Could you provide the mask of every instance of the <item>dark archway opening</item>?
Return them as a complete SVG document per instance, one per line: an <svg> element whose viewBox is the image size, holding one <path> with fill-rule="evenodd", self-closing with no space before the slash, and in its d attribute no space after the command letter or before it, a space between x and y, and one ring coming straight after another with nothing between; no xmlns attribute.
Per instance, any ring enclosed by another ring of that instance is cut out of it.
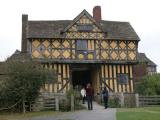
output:
<svg viewBox="0 0 160 120"><path fill-rule="evenodd" d="M73 71L72 74L72 80L73 88L79 87L77 88L80 89L83 87L86 87L87 84L92 82L91 79L91 71L89 70L81 70L77 71Z"/></svg>

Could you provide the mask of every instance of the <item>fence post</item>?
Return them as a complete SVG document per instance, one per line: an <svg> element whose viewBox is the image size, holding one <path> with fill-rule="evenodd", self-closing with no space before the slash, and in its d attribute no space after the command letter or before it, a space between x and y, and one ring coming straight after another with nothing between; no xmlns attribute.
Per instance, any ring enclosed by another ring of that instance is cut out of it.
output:
<svg viewBox="0 0 160 120"><path fill-rule="evenodd" d="M25 100L23 99L22 103L23 109L23 113L27 112L26 111L25 106L26 108L25 104Z"/></svg>
<svg viewBox="0 0 160 120"><path fill-rule="evenodd" d="M139 94L137 92L135 95L136 107L139 107Z"/></svg>
<svg viewBox="0 0 160 120"><path fill-rule="evenodd" d="M33 111L32 110L32 105L30 101L29 103L29 112Z"/></svg>
<svg viewBox="0 0 160 120"><path fill-rule="evenodd" d="M75 95L71 94L71 111L74 111L74 96Z"/></svg>
<svg viewBox="0 0 160 120"><path fill-rule="evenodd" d="M56 111L59 111L59 100L57 96L55 99L56 109Z"/></svg>
<svg viewBox="0 0 160 120"><path fill-rule="evenodd" d="M120 100L121 104L120 102L122 108L123 106L124 108L124 94L122 93L120 93Z"/></svg>

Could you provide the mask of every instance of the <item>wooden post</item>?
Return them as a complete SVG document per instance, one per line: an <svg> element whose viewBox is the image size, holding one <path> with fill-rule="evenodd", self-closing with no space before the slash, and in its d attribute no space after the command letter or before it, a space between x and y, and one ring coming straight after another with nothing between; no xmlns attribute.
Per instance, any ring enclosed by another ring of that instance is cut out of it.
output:
<svg viewBox="0 0 160 120"><path fill-rule="evenodd" d="M124 108L124 94L122 93L120 93L120 98L121 104L120 102L122 108L123 106Z"/></svg>
<svg viewBox="0 0 160 120"><path fill-rule="evenodd" d="M32 102L29 102L29 110L31 113L32 109L33 108L31 108L32 106Z"/></svg>
<svg viewBox="0 0 160 120"><path fill-rule="evenodd" d="M55 99L56 104L55 102L56 106L56 111L59 111L59 100L57 96Z"/></svg>
<svg viewBox="0 0 160 120"><path fill-rule="evenodd" d="M25 106L25 100L23 99L22 103L23 109L23 113L27 112L26 111Z"/></svg>
<svg viewBox="0 0 160 120"><path fill-rule="evenodd" d="M74 96L75 95L71 94L71 111L74 111Z"/></svg>
<svg viewBox="0 0 160 120"><path fill-rule="evenodd" d="M137 93L136 92L135 97L136 107L139 107L139 94Z"/></svg>

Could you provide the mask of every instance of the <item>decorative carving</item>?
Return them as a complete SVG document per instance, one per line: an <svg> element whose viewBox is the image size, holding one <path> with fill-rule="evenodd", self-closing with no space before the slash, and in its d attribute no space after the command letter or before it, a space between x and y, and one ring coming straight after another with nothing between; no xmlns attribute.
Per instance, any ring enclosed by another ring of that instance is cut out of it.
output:
<svg viewBox="0 0 160 120"><path fill-rule="evenodd" d="M108 53L106 51L102 51L102 53L101 54L104 59L108 59Z"/></svg>
<svg viewBox="0 0 160 120"><path fill-rule="evenodd" d="M40 55L40 54L36 49L32 54L32 55L34 58L38 58Z"/></svg>
<svg viewBox="0 0 160 120"><path fill-rule="evenodd" d="M117 47L117 43L114 41L112 41L110 45L112 49L115 49Z"/></svg>
<svg viewBox="0 0 160 120"><path fill-rule="evenodd" d="M50 44L48 40L45 40L43 43L43 45L47 48Z"/></svg>
<svg viewBox="0 0 160 120"><path fill-rule="evenodd" d="M61 44L58 40L54 40L52 43L52 48L60 48Z"/></svg>
<svg viewBox="0 0 160 120"><path fill-rule="evenodd" d="M54 58L58 58L60 54L61 53L57 50L53 50L52 53L52 57Z"/></svg>
<svg viewBox="0 0 160 120"><path fill-rule="evenodd" d="M111 54L112 59L115 60L116 60L118 56L116 52L114 50Z"/></svg>
<svg viewBox="0 0 160 120"><path fill-rule="evenodd" d="M126 49L126 43L122 42L120 42L119 47L121 49Z"/></svg>
<svg viewBox="0 0 160 120"><path fill-rule="evenodd" d="M32 43L32 44L36 49L40 44L40 42L38 40L34 40Z"/></svg>
<svg viewBox="0 0 160 120"><path fill-rule="evenodd" d="M107 49L108 47L108 43L106 41L102 41L101 44L101 45L103 49Z"/></svg>
<svg viewBox="0 0 160 120"><path fill-rule="evenodd" d="M66 36L67 38L71 38L80 39L78 38L85 39L95 39L98 38L96 39L104 38L104 33L99 33L85 32L67 32Z"/></svg>
<svg viewBox="0 0 160 120"><path fill-rule="evenodd" d="M80 59L84 59L84 55L83 54L79 54L78 57Z"/></svg>
<svg viewBox="0 0 160 120"><path fill-rule="evenodd" d="M120 53L120 61L122 59L126 59L126 53L124 51Z"/></svg>
<svg viewBox="0 0 160 120"><path fill-rule="evenodd" d="M70 51L65 50L63 53L64 58L70 58Z"/></svg>
<svg viewBox="0 0 160 120"><path fill-rule="evenodd" d="M135 44L132 42L131 41L128 45L129 49L135 49Z"/></svg>
<svg viewBox="0 0 160 120"><path fill-rule="evenodd" d="M136 55L135 52L129 52L129 57L131 60L135 60L136 59Z"/></svg>
<svg viewBox="0 0 160 120"><path fill-rule="evenodd" d="M93 59L94 57L94 55L90 53L91 54L86 55L88 56L88 59Z"/></svg>
<svg viewBox="0 0 160 120"><path fill-rule="evenodd" d="M48 57L47 58L50 56L50 52L47 50L45 50L44 53L44 57Z"/></svg>
<svg viewBox="0 0 160 120"><path fill-rule="evenodd" d="M69 41L65 40L64 41L62 44L64 47L65 48L70 48L70 46Z"/></svg>

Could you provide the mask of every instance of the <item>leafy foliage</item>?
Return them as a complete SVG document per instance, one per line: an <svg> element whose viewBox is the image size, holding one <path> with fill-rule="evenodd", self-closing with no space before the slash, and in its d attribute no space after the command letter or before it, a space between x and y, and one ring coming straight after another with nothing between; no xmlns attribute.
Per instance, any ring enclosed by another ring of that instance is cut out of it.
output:
<svg viewBox="0 0 160 120"><path fill-rule="evenodd" d="M160 74L156 74L152 75L148 75L139 80L140 81L137 85L136 83L136 92L140 93L138 94L147 95L160 95Z"/></svg>
<svg viewBox="0 0 160 120"><path fill-rule="evenodd" d="M116 96L111 96L109 97L108 106L112 108L119 108L120 106L120 101L119 96L115 95Z"/></svg>
<svg viewBox="0 0 160 120"><path fill-rule="evenodd" d="M15 103L21 99L22 100L24 100L28 102L34 101L37 96L38 96L40 89L44 83L54 81L56 78L54 73L55 72L48 69L42 69L40 63L35 62L31 61L9 61L7 62L6 63L6 72L8 77L7 78L3 83L3 85L0 90L1 102L0 107L4 107L15 104ZM17 108L21 110L22 107Z"/></svg>
<svg viewBox="0 0 160 120"><path fill-rule="evenodd" d="M83 109L85 108L81 105L80 96L80 92L77 90L72 88L72 87L68 90L70 91L67 91L66 95L66 99L62 99L60 102L60 110L63 111L70 111L71 109L71 95L75 96L74 97L74 109L77 110Z"/></svg>

